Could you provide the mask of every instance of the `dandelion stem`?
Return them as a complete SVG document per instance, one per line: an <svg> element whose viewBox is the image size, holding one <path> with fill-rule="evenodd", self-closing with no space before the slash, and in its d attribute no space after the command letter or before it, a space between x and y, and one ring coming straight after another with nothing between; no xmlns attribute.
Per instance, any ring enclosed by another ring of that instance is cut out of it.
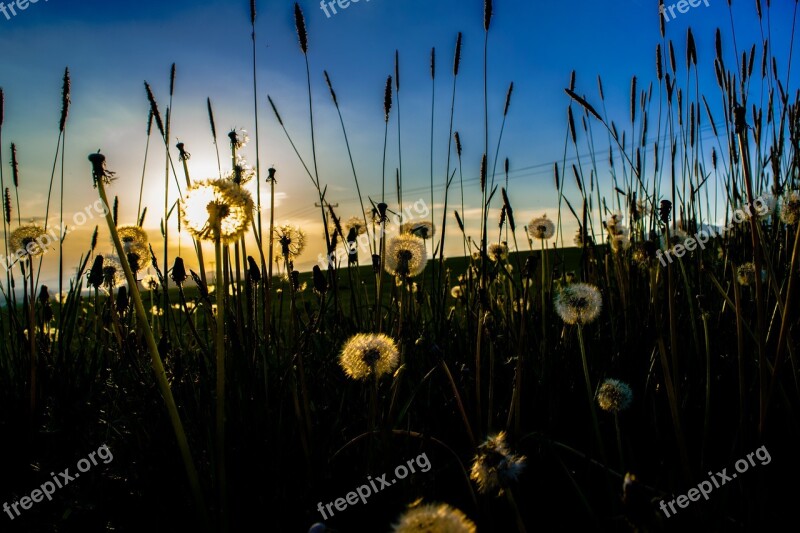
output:
<svg viewBox="0 0 800 533"><path fill-rule="evenodd" d="M151 361L158 385L165 402L175 434L201 523L207 524L206 510L197 472L180 417L158 349L152 330L150 329L135 277L132 272L112 218L111 211L106 206L105 213L106 221L128 284L139 324L142 329L151 357ZM102 178L95 181L100 198L105 206L109 205Z"/></svg>
<svg viewBox="0 0 800 533"><path fill-rule="evenodd" d="M223 269L222 246L219 233L220 230L218 226L215 232L216 290L217 311L216 316L216 339L215 343L216 359L216 419L217 481L219 494L220 516L220 524L223 531L227 529L226 475L225 460L225 335L224 327L225 297L227 290Z"/></svg>
<svg viewBox="0 0 800 533"><path fill-rule="evenodd" d="M607 463L594 404L594 390L591 384L586 353L583 330L583 326L579 323L577 327L578 336L581 354L584 375L592 422L599 449L600 455L604 463Z"/></svg>
<svg viewBox="0 0 800 533"><path fill-rule="evenodd" d="M625 464L623 452L621 433L619 421L619 416L617 412L614 412L614 420L616 437L617 445L617 449L619 457L620 465L620 470L625 472Z"/></svg>

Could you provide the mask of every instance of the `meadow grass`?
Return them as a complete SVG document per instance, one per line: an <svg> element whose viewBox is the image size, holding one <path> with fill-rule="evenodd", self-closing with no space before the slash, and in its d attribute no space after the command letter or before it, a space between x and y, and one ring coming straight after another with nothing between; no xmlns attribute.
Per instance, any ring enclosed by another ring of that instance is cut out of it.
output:
<svg viewBox="0 0 800 533"><path fill-rule="evenodd" d="M167 153L161 243L122 237L116 207L105 217L118 259L99 254L96 231L63 294L53 295L37 280L40 266L57 258L32 251L6 272L0 319L0 456L8 458L0 489L12 501L37 484L39 473L66 468L86 450L107 442L116 459L10 525L25 531L245 530L255 523L270 531L303 531L322 518L316 509L423 451L430 459L432 471L415 474L327 521L334 531L388 531L413 501L443 502L462 511L481 531L592 530L768 530L793 513L798 456L797 276L800 259L800 95L767 42L740 55L717 34L714 60L701 64L691 29L680 46L662 35L652 82L631 78L629 117L609 117L601 78L596 97L583 92L575 72L566 86L567 119L563 159L554 165L553 212L520 225L502 144L504 122L513 109L509 84L502 116L492 117L484 82L483 143L473 159L482 161L473 191L462 178L462 144L454 124L462 35L455 37L446 168L440 177L434 169L432 120L430 198L443 189L441 219L408 222L402 236L384 235L388 214L403 211L403 171L385 168L390 122L401 138L399 51L385 85L373 89L384 94L384 153L381 197L364 202L340 101L327 70L322 73L340 122L361 210L342 218L326 200L325 167L317 161L314 86L321 84L302 9L295 3L294 16L306 76L309 129L285 119L271 96L266 100L316 192L328 255L366 234L371 257L303 272L294 268L308 240L301 227L274 225L276 170L252 169L237 156L246 141L240 132L230 131L230 170L219 160L219 178L197 181L182 143L173 161L170 126L176 67L170 70L169 104L163 119L149 83L148 143L154 121ZM759 468L672 518L660 514L657 502L670 499L760 446L767 446L776 464ZM684 255L676 247L705 226L728 224L735 211L763 197L768 212L732 221L731 229ZM3 180L5 253L45 230L24 225ZM85 177L106 203L115 186L103 154L91 154ZM172 259L165 250L175 238L165 222L177 216L194 243L189 255ZM66 72L53 176L65 149L70 80ZM269 187L270 220L266 235L256 213L263 175ZM484 2L484 72L487 77L493 3ZM718 87L699 92L699 68L714 69ZM207 277L202 240L214 242L215 274ZM768 31L770 8L757 3L757 24ZM470 199L480 202L480 222L464 218ZM464 257L445 257L447 236L464 251ZM435 110L436 54L431 51L432 115ZM18 165L12 154L14 198L19 198ZM311 138L311 154L299 151L296 137ZM210 98L207 107L213 143L218 140ZM490 120L498 120L500 134L490 147ZM458 172L459 201L447 202ZM255 67L255 2L250 3ZM169 205L171 181L183 199ZM578 227L573 243L564 237L565 226ZM674 260L662 265L657 252L671 251ZM347 348L356 334L365 334L362 345ZM246 186L256 178L256 202ZM138 227L147 214L139 199ZM0 90L0 145L4 134ZM496 179L501 158L506 180Z"/></svg>

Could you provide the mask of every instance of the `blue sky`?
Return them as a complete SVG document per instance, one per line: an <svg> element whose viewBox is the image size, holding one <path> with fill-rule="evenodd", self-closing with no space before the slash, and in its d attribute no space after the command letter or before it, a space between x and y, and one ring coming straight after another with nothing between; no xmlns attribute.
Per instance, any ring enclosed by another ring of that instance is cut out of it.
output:
<svg viewBox="0 0 800 533"><path fill-rule="evenodd" d="M169 65L178 64L171 144L173 155L176 139L187 143L193 179L217 175L216 157L209 130L205 102L210 96L220 137L233 127L246 128L252 139L244 154L255 163L249 2L245 0L142 1L132 2L41 0L8 20L0 14L0 84L5 92L5 122L2 133L4 175L8 186L9 142L17 143L21 177L19 193L23 220L43 217L56 140L63 70L68 65L72 80L72 103L68 125L65 167L65 213L81 210L95 199L86 156L100 148L120 178L109 192L121 197L120 223L134 223L146 140L145 131L148 108L142 81L151 82L163 114L167 106ZM476 0L361 0L327 18L316 1L301 1L308 28L320 180L328 186L328 201L339 203L338 214L345 218L358 214L352 176L338 120L321 73L327 69L337 90L364 195L380 197L383 144L383 88L387 75L394 73L394 50L400 51L401 84L400 101L405 201L429 200L431 93L429 50L436 47L437 65L434 152L435 207L440 216L447 146L454 43L459 30L464 36L454 124L464 144L464 180L476 178L483 150L483 2ZM489 39L489 82L490 156L494 154L507 87L512 80L515 86L499 158L511 161L510 191L519 226L547 211L554 218L556 201L551 165L563 157L568 97L563 93L573 69L577 71L577 91L597 105L597 75L602 75L607 113L620 124L627 123L630 76L638 76L640 88L655 80L655 46L661 41L656 0L537 2L498 0ZM276 221L300 224L309 232L309 245L298 266L309 269L324 248L315 192L267 104L266 95L271 95L305 159L311 158L304 60L297 42L291 2L260 1L257 8L260 155L263 170L274 164L278 171ZM680 73L682 69L687 27L692 26L698 45L701 91L718 96L713 76L714 30L720 27L730 62L735 62L727 1L710 0L666 23L667 38L674 38ZM145 226L155 242L162 213L165 169L163 144L154 134L145 173L144 202L149 208ZM795 6L790 0L772 0L771 35L781 71L786 72ZM762 40L753 2L736 1L732 18L740 51ZM386 198L394 199L394 174L397 163L397 102L390 119ZM87 247L93 224L85 224L67 238L70 266ZM479 207L478 185L469 181L465 194L468 225L477 226L473 212ZM800 68L794 55L791 86L796 89ZM52 282L52 260L45 260L44 280ZM447 253L457 253L461 245L453 238ZM598 151L604 155L608 145L597 136ZM451 190L450 207L460 195L457 187ZM228 147L220 142L224 168ZM181 251L190 260L184 234ZM173 177L169 199L177 198ZM100 252L109 246L104 232Z"/></svg>

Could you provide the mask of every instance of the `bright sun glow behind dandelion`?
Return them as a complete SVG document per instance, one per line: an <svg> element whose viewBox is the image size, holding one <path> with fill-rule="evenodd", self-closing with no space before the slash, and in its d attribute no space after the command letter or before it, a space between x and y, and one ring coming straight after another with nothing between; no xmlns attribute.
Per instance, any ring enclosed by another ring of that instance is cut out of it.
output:
<svg viewBox="0 0 800 533"><path fill-rule="evenodd" d="M195 238L203 240L213 240L217 237L215 226L219 226L219 238L224 242L236 241L247 229L254 209L252 197L248 191L227 180L221 179L212 179L196 183L188 190L181 203L181 218L186 228Z"/></svg>

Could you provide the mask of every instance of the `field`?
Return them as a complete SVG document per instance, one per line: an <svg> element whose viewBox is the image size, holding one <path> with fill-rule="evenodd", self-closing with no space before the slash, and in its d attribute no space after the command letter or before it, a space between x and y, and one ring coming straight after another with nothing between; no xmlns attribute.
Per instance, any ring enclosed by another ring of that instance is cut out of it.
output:
<svg viewBox="0 0 800 533"><path fill-rule="evenodd" d="M16 258L2 276L0 372L1 531L58 532L221 531L331 532L790 531L795 523L800 467L800 370L797 351L800 260L800 105L796 61L782 59L793 43L728 43L716 34L716 50L698 50L691 28L681 43L664 38L664 21L650 79L631 79L629 113L610 117L601 78L596 92L571 78L564 90L564 152L546 194L558 208L527 221L518 218L528 199L510 184L501 133L516 104L513 89L487 98L505 99L497 138L490 138L487 106L470 113L486 132L480 168L468 168L451 114L445 184L431 182L427 217L412 217L400 169L386 168L385 143L383 176L366 179L352 171L354 214L329 203L324 167L317 162L314 111L332 104L347 136L339 95L325 71L327 103L308 93L295 96L310 114L311 151L294 143L303 126L281 114L279 102L256 96L304 167L325 235L281 222L274 202L283 185L273 169L250 167L239 156L247 141L239 130L219 131L208 100L209 134L224 151L219 179L199 180L169 121L176 67L170 71L170 94L158 96L146 82L152 152L168 148L161 233L144 230L146 216L159 217L162 205L137 206L137 224L121 224L118 206L135 200L115 195L114 161L100 151L87 157L81 190L92 191L104 209L77 265L62 265L64 240L20 214L16 151L2 152L5 256ZM431 79L444 78L455 105L462 43L458 33L451 58L431 55ZM399 53L382 91L385 132L398 128ZM300 273L295 265L314 239L340 259ZM304 11L292 6L300 63L313 58ZM59 143L66 140L72 79L64 72ZM58 265L61 292L40 282L42 264ZM485 1L482 21L486 48L495 32L492 1ZM177 238L163 220L181 220L182 257L167 254ZM753 22L769 30L770 3L755 2ZM699 71L714 72L718 86L698 88ZM47 211L64 211L50 181ZM476 216L466 217L464 193L478 201ZM386 191L380 199L362 197L366 185ZM175 182L183 189L173 206L166 201ZM0 145L4 142L3 93L0 88ZM447 243L457 242L460 253L444 254ZM466 171L479 172L477 182L463 180ZM255 51L255 1L250 3ZM714 133L704 146L699 131ZM111 239L111 254L97 243Z"/></svg>

